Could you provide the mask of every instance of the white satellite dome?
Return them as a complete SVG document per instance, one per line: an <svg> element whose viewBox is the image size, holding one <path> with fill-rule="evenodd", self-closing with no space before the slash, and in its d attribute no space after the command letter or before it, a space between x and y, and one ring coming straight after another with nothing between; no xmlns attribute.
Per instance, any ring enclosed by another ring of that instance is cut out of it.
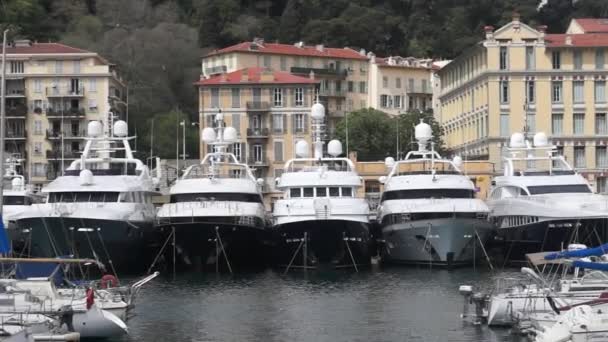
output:
<svg viewBox="0 0 608 342"><path fill-rule="evenodd" d="M309 146L307 142L303 140L301 140L296 143L296 156L301 158L305 158L309 157L309 152L310 154L309 147Z"/></svg>
<svg viewBox="0 0 608 342"><path fill-rule="evenodd" d="M119 120L114 123L114 136L122 137L126 137L128 134L128 126L126 122L122 120Z"/></svg>
<svg viewBox="0 0 608 342"><path fill-rule="evenodd" d="M224 128L223 137L223 139L225 142L232 143L236 142L237 138L237 132L235 128L229 126L229 127Z"/></svg>
<svg viewBox="0 0 608 342"><path fill-rule="evenodd" d="M454 165L459 168L463 165L463 161L462 157L461 157L457 155L457 156L454 157L453 160Z"/></svg>
<svg viewBox="0 0 608 342"><path fill-rule="evenodd" d="M328 154L334 157L336 157L342 154L342 145L340 141L338 140L331 140L328 144Z"/></svg>
<svg viewBox="0 0 608 342"><path fill-rule="evenodd" d="M203 129L201 137L202 141L208 144L215 142L216 138L216 133L214 129L210 127L207 127Z"/></svg>
<svg viewBox="0 0 608 342"><path fill-rule="evenodd" d="M325 116L325 107L320 103L315 103L311 108L311 116L313 119L320 120L324 118Z"/></svg>
<svg viewBox="0 0 608 342"><path fill-rule="evenodd" d="M525 142L525 138L523 134L518 132L511 134L509 146L512 148L522 148L526 146Z"/></svg>
<svg viewBox="0 0 608 342"><path fill-rule="evenodd" d="M547 135L543 132L539 132L535 134L533 138L534 146L537 147L544 147L549 145L547 144L549 144Z"/></svg>
<svg viewBox="0 0 608 342"><path fill-rule="evenodd" d="M93 183L93 175L91 171L87 169L83 169L79 174L80 184L83 185L92 185Z"/></svg>
<svg viewBox="0 0 608 342"><path fill-rule="evenodd" d="M103 127L101 122L96 120L94 121L90 121L87 126L87 133L89 137L98 137L102 135L103 131Z"/></svg>
<svg viewBox="0 0 608 342"><path fill-rule="evenodd" d="M11 182L13 192L14 191L19 191L21 190L23 186L23 182L22 178L18 177L14 177Z"/></svg>
<svg viewBox="0 0 608 342"><path fill-rule="evenodd" d="M395 163L395 159L392 157L386 157L385 160L385 165L387 168L391 168L393 167Z"/></svg>
<svg viewBox="0 0 608 342"><path fill-rule="evenodd" d="M432 134L432 130L431 126L426 123L421 119L419 124L415 126L415 139L421 142L425 142L431 140L433 135Z"/></svg>

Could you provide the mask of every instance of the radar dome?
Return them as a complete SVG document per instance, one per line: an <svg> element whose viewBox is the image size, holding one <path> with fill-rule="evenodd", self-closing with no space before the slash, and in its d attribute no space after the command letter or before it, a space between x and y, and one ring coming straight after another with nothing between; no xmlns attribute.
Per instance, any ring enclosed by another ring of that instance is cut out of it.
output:
<svg viewBox="0 0 608 342"><path fill-rule="evenodd" d="M214 129L210 127L207 127L203 129L202 134L202 141L208 144L215 142L216 138L216 133Z"/></svg>
<svg viewBox="0 0 608 342"><path fill-rule="evenodd" d="M128 134L128 126L126 122L122 120L119 120L114 123L114 135L120 137L126 137Z"/></svg>
<svg viewBox="0 0 608 342"><path fill-rule="evenodd" d="M331 140L328 144L328 154L334 157L336 157L342 154L342 145L340 141L338 140Z"/></svg>
<svg viewBox="0 0 608 342"><path fill-rule="evenodd" d="M307 142L303 140L301 140L296 143L296 155L301 158L307 158L309 155L309 146Z"/></svg>
<svg viewBox="0 0 608 342"><path fill-rule="evenodd" d="M389 168L393 167L395 163L395 161L393 157L386 157L385 160L385 166Z"/></svg>
<svg viewBox="0 0 608 342"><path fill-rule="evenodd" d="M320 103L314 103L311 109L311 117L314 119L319 120L324 118L325 116L325 107Z"/></svg>
<svg viewBox="0 0 608 342"><path fill-rule="evenodd" d="M416 140L424 142L429 141L432 137L432 130L431 126L427 124L421 119L419 124L415 126L415 136Z"/></svg>
<svg viewBox="0 0 608 342"><path fill-rule="evenodd" d="M80 183L82 185L92 185L93 183L93 175L91 171L87 169L85 169L81 171L79 175Z"/></svg>
<svg viewBox="0 0 608 342"><path fill-rule="evenodd" d="M231 143L236 142L237 138L237 132L235 128L231 127L226 127L225 129L224 127L223 140L229 143Z"/></svg>
<svg viewBox="0 0 608 342"><path fill-rule="evenodd" d="M463 162L462 158L460 156L456 156L453 158L453 162L455 166L456 164L456 167L460 168L462 166Z"/></svg>
<svg viewBox="0 0 608 342"><path fill-rule="evenodd" d="M215 117L215 121L218 122L223 121L224 117L223 113L220 111Z"/></svg>
<svg viewBox="0 0 608 342"><path fill-rule="evenodd" d="M522 148L526 146L525 141L524 135L522 133L516 132L517 133L513 133L510 138L510 144L509 144L511 148Z"/></svg>
<svg viewBox="0 0 608 342"><path fill-rule="evenodd" d="M13 192L14 191L18 191L22 189L23 185L23 180L19 177L15 177L17 178L13 178L11 182Z"/></svg>
<svg viewBox="0 0 608 342"><path fill-rule="evenodd" d="M87 133L89 137L98 137L102 135L103 127L100 121L90 121L87 126Z"/></svg>
<svg viewBox="0 0 608 342"><path fill-rule="evenodd" d="M539 132L535 134L533 138L534 146L537 147L543 147L548 146L548 139L547 135L543 132Z"/></svg>

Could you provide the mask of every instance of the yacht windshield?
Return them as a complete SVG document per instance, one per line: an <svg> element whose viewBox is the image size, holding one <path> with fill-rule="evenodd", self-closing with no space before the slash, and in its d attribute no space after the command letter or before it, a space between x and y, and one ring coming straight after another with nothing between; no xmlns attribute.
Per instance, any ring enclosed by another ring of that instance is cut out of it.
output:
<svg viewBox="0 0 608 342"><path fill-rule="evenodd" d="M31 200L27 197L23 196L4 196L3 203L5 205L29 205L31 204Z"/></svg>
<svg viewBox="0 0 608 342"><path fill-rule="evenodd" d="M262 203L261 197L257 194L237 193L188 193L186 194L177 194L171 195L170 199L170 203L185 202L215 201L226 201L247 202Z"/></svg>
<svg viewBox="0 0 608 342"><path fill-rule="evenodd" d="M65 203L82 202L118 202L119 192L53 192L49 194L48 203L54 203L61 202Z"/></svg>
<svg viewBox="0 0 608 342"><path fill-rule="evenodd" d="M541 194L558 193L590 193L591 191L589 187L585 184L572 184L568 185L553 185L533 186L529 186L528 190L531 195Z"/></svg>
<svg viewBox="0 0 608 342"><path fill-rule="evenodd" d="M389 200L411 199L434 198L474 198L474 191L467 189L416 189L412 190L404 190L388 191L384 193L382 197L382 201Z"/></svg>

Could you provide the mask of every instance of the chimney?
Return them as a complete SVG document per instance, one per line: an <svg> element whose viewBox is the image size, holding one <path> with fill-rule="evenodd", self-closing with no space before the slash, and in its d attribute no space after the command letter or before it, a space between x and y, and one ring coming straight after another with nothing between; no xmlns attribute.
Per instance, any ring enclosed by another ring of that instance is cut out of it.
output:
<svg viewBox="0 0 608 342"><path fill-rule="evenodd" d="M323 52L324 50L324 45L322 44L317 44L316 46L316 50L320 52Z"/></svg>
<svg viewBox="0 0 608 342"><path fill-rule="evenodd" d="M515 11L512 14L512 21L515 23L519 23L520 21L520 16L519 12Z"/></svg>
<svg viewBox="0 0 608 342"><path fill-rule="evenodd" d="M546 35L547 26L545 25L541 25L537 27L538 32L540 33L539 38L539 42L543 43Z"/></svg>
<svg viewBox="0 0 608 342"><path fill-rule="evenodd" d="M366 50L364 49L360 49L359 53L361 56L365 56L366 54Z"/></svg>
<svg viewBox="0 0 608 342"><path fill-rule="evenodd" d="M263 46L264 44L264 39L262 38L256 37L253 39L253 43L259 46Z"/></svg>
<svg viewBox="0 0 608 342"><path fill-rule="evenodd" d="M494 26L486 25L488 26L484 26L483 29L486 33L486 40L494 40Z"/></svg>
<svg viewBox="0 0 608 342"><path fill-rule="evenodd" d="M569 35L568 34L565 38L565 45L572 45L572 37Z"/></svg>
<svg viewBox="0 0 608 342"><path fill-rule="evenodd" d="M296 46L298 48L303 48L304 46L304 42L302 41L300 41L294 44L294 46Z"/></svg>
<svg viewBox="0 0 608 342"><path fill-rule="evenodd" d="M15 40L14 42L14 46L17 47L28 47L32 45L30 40L26 39L21 39L19 40Z"/></svg>

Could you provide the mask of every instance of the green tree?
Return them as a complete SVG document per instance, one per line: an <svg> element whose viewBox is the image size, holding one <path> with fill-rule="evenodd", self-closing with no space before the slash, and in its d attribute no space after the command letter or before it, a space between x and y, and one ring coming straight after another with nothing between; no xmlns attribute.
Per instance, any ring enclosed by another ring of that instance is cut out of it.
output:
<svg viewBox="0 0 608 342"><path fill-rule="evenodd" d="M185 119L186 143L186 150L187 158L199 159L198 126L193 126L191 121L188 115L178 110L173 110L166 113L158 113L153 117L146 121L145 134L139 134L138 139L139 147L138 156L143 159L149 155L150 151L150 146L152 146L154 155L161 158L172 159L176 159L176 142L179 146L180 154L182 154L182 136L183 128L178 124ZM152 125L155 130L152 132Z"/></svg>
<svg viewBox="0 0 608 342"><path fill-rule="evenodd" d="M387 113L370 108L352 112L348 114L349 151L357 151L358 159L364 161L368 161L381 160L387 156L395 153L395 128L392 120ZM346 119L342 119L338 124L336 128L336 136L346 147Z"/></svg>

